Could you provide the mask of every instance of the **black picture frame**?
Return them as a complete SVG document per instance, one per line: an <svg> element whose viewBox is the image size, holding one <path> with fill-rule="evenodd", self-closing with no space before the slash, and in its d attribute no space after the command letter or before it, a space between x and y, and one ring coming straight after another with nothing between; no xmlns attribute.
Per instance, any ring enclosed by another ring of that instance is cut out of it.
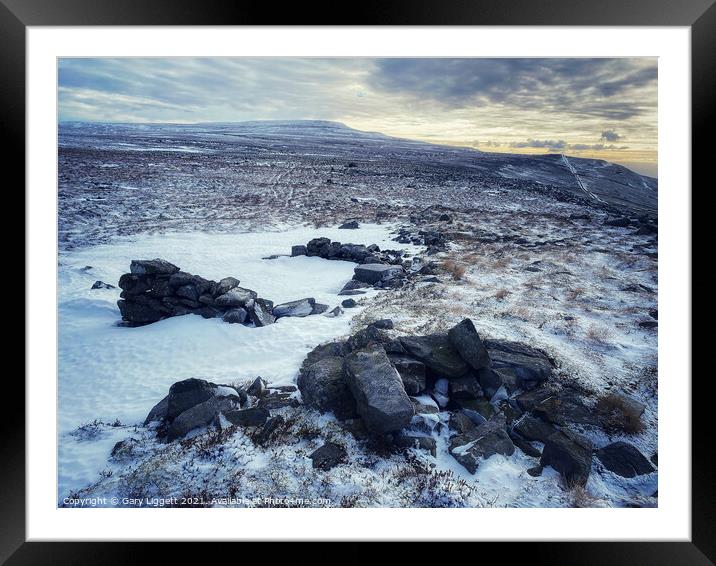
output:
<svg viewBox="0 0 716 566"><path fill-rule="evenodd" d="M690 26L692 42L692 157L693 185L707 178L710 161L706 154L713 128L716 85L716 5L713 0L591 0L461 0L367 0L342 7L315 2L309 5L299 4L236 3L227 1L147 0L140 2L129 0L0 0L0 125L5 148L5 171L16 173L17 184L25 182L25 42L27 26L182 25L453 25ZM620 542L526 543L512 544L508 555L503 543L485 543L515 562L521 559L530 563L569 564L710 564L716 562L716 533L713 517L716 506L709 456L712 447L708 388L709 374L692 379L692 537L690 542ZM8 376L4 383L5 396L15 400L16 415L5 417L0 442L0 561L10 565L31 564L108 564L134 562L151 557L150 546L162 553L164 561L186 556L186 545L135 543L51 543L25 542L25 433L24 386L17 378ZM671 376L687 383L691 375Z"/></svg>

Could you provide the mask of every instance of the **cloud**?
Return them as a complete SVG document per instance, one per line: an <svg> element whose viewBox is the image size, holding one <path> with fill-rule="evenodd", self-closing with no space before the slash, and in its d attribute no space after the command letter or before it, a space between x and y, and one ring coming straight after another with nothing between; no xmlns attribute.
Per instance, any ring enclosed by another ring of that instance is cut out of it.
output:
<svg viewBox="0 0 716 566"><path fill-rule="evenodd" d="M532 148L555 150L596 151L603 151L607 150L611 151L628 149L628 146L605 145L601 143L597 144L569 143L563 140L541 140L529 139L522 142L510 142L509 147L517 149Z"/></svg>
<svg viewBox="0 0 716 566"><path fill-rule="evenodd" d="M606 130L601 133L601 135L600 139L607 141L613 142L618 140L622 138L623 137L616 132L612 130Z"/></svg>
<svg viewBox="0 0 716 566"><path fill-rule="evenodd" d="M631 95L638 89L656 83L656 61L652 59L594 59L572 58L534 59L529 58L495 59L466 58L456 59L415 59L381 59L376 62L376 71L369 76L369 83L376 89L389 92L401 92L425 100L432 100L448 107L484 106L490 104L518 106L522 108L539 108L552 112L566 112L615 120L624 120L640 114L656 100Z"/></svg>
<svg viewBox="0 0 716 566"><path fill-rule="evenodd" d="M559 149L563 149L569 146L564 140L538 140L530 139L524 142L514 142L510 143L510 147L515 148L538 148Z"/></svg>

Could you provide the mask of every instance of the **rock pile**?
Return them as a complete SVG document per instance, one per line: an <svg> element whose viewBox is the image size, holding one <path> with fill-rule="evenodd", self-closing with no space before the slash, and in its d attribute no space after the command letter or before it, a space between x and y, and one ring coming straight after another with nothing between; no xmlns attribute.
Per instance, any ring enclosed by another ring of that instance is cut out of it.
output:
<svg viewBox="0 0 716 566"><path fill-rule="evenodd" d="M157 434L169 441L180 439L195 428L213 424L218 427L237 426L250 428L253 439L261 445L277 435L285 417L271 414L271 410L303 406L323 412L330 412L357 438L399 448L418 448L437 455L436 433L447 433L449 453L472 474L476 472L482 461L496 454L510 456L517 450L536 460L526 471L530 476L539 476L547 465L559 472L567 486L586 484L596 459L607 471L627 478L653 472L655 467L634 445L621 441L597 448L576 430L582 426L606 428L605 415L589 407L589 402L578 390L550 382L555 365L546 354L527 345L501 340L482 340L471 320L465 319L447 332L423 336L392 336L392 320L378 320L344 340L327 343L314 348L305 358L296 380L303 404L295 396L296 387L271 388L259 377L247 388L213 384L201 379L189 379L173 384L167 396L152 409L144 425L158 421ZM329 442L309 455L316 469L326 470L347 460L345 448ZM627 407L631 415L641 415L645 406L625 396L618 405ZM311 305L302 304L303 313Z"/></svg>
<svg viewBox="0 0 716 566"><path fill-rule="evenodd" d="M214 425L221 429L230 426L254 427L258 440L265 442L284 419L280 416L271 417L271 410L289 406L297 406L298 402L293 398L294 386L275 389L268 388L265 381L259 377L247 388L212 383L202 379L192 378L177 382L170 387L168 395L159 402L150 412L144 421L145 426L156 423L157 436L170 442L185 437L191 430L210 425Z"/></svg>
<svg viewBox="0 0 716 566"><path fill-rule="evenodd" d="M403 227L398 230L398 235L394 239L395 242L406 244L422 245L427 247L426 255L433 255L440 252L446 251L448 240L446 235L442 232L438 230L427 230L421 229L416 231L413 227ZM420 224L419 219L410 219L415 224ZM450 219L449 215L447 218Z"/></svg>
<svg viewBox="0 0 716 566"><path fill-rule="evenodd" d="M288 316L306 316L325 312L329 306L317 303L312 297L275 306L273 301L259 297L255 291L240 286L240 281L233 277L227 277L217 282L182 271L178 267L163 259L132 260L129 272L121 276L118 285L122 290L118 304L123 319L128 325L138 326L158 321L165 318L193 313L206 318L221 317L225 322L264 326L274 323L278 318Z"/></svg>
<svg viewBox="0 0 716 566"><path fill-rule="evenodd" d="M371 435L398 446L414 446L435 452L435 440L432 433L448 422L450 434L449 451L469 472L475 473L481 461L495 454L512 455L517 448L540 461L529 472L538 476L544 466L551 466L561 474L569 485L586 483L592 466L593 453L610 470L627 476L654 471L650 463L630 444L616 443L595 451L591 443L572 429L572 425L602 426L600 419L588 406L587 401L575 390L549 384L555 364L542 352L521 343L498 340L481 340L471 320L466 319L444 334L392 337L383 330L392 327L383 321L370 325L347 339L318 346L304 360L298 378L298 385L305 405L323 412L331 412L351 430L365 430ZM430 405L415 397L426 395L432 400Z"/></svg>
<svg viewBox="0 0 716 566"><path fill-rule="evenodd" d="M306 245L298 245L292 246L291 255L296 256L304 255L312 257L316 256L324 259L349 261L361 264L383 264L402 265L404 252L397 250L381 250L379 246L375 244L367 246L360 244L343 243L324 237L311 239Z"/></svg>

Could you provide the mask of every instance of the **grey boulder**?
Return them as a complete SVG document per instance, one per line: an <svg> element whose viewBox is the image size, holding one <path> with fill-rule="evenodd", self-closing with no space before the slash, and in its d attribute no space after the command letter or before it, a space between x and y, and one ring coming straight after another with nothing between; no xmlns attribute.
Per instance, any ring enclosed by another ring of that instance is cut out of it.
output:
<svg viewBox="0 0 716 566"><path fill-rule="evenodd" d="M210 424L216 418L219 413L226 413L231 411L238 406L238 397L233 397L215 396L184 411L174 419L168 429L167 440L172 441L184 437L187 433L196 428Z"/></svg>
<svg viewBox="0 0 716 566"><path fill-rule="evenodd" d="M262 327L275 323L276 318L273 314L272 303L266 299L257 298L248 305L247 307L249 319L253 322L256 327Z"/></svg>
<svg viewBox="0 0 716 566"><path fill-rule="evenodd" d="M450 452L456 460L472 474L476 472L481 459L486 459L496 454L509 456L514 453L515 447L506 430L504 418L496 417L475 428L453 438L450 443Z"/></svg>
<svg viewBox="0 0 716 566"><path fill-rule="evenodd" d="M373 263L369 264L364 264L357 266L354 270L354 279L367 283L373 284L391 279L400 275L404 272L403 268L400 266Z"/></svg>
<svg viewBox="0 0 716 566"><path fill-rule="evenodd" d="M239 307L240 308L233 308L225 312L222 318L223 321L229 323L234 323L243 324L247 319L248 315L247 311L243 308Z"/></svg>
<svg viewBox="0 0 716 566"><path fill-rule="evenodd" d="M407 356L396 354L390 354L389 359L398 372L403 383L406 393L413 396L421 394L426 388L426 376L425 365L421 362Z"/></svg>
<svg viewBox="0 0 716 566"><path fill-rule="evenodd" d="M251 301L257 298L257 294L255 291L238 287L234 287L234 288L221 295L217 296L214 303L218 306L232 308L245 306Z"/></svg>
<svg viewBox="0 0 716 566"><path fill-rule="evenodd" d="M596 451L596 456L606 468L614 473L623 477L629 478L653 472L655 469L643 454L631 444L622 441L618 441L608 445Z"/></svg>
<svg viewBox="0 0 716 566"><path fill-rule="evenodd" d="M284 303L274 306L272 313L274 317L278 318L285 317L303 317L311 315L316 304L315 299L311 298L307 298Z"/></svg>
<svg viewBox="0 0 716 566"><path fill-rule="evenodd" d="M470 368L451 343L446 335L436 334L427 336L403 337L399 339L401 344L410 355L419 360L439 375L448 378L457 378L466 375Z"/></svg>
<svg viewBox="0 0 716 566"><path fill-rule="evenodd" d="M322 446L311 453L309 457L312 461L312 467L315 469L320 469L326 471L345 461L347 457L347 453L344 447L340 445L331 442L327 442Z"/></svg>
<svg viewBox="0 0 716 566"><path fill-rule="evenodd" d="M400 376L391 363L382 347L374 346L354 352L346 357L345 366L347 382L355 400L358 412L371 432L381 434L399 430L408 425L414 414L414 407L403 386Z"/></svg>
<svg viewBox="0 0 716 566"><path fill-rule="evenodd" d="M179 271L179 267L165 260L158 258L151 260L132 260L130 266L130 273L136 275L170 275Z"/></svg>
<svg viewBox="0 0 716 566"><path fill-rule="evenodd" d="M297 384L302 396L304 404L323 412L331 411L340 420L357 417L355 401L350 391L344 372L344 359L337 356L328 356L319 359L307 367L302 368L297 380ZM335 353L331 351L327 353Z"/></svg>
<svg viewBox="0 0 716 566"><path fill-rule="evenodd" d="M489 353L480 338L472 321L466 318L454 327L448 333L448 337L450 342L455 348L463 359L475 370L479 370L486 367L489 367L491 362Z"/></svg>
<svg viewBox="0 0 716 566"><path fill-rule="evenodd" d="M592 450L588 444L579 440L572 434L567 434L561 430L553 434L546 440L540 461L541 466L550 466L560 473L569 486L574 485L585 486L591 470L592 460Z"/></svg>

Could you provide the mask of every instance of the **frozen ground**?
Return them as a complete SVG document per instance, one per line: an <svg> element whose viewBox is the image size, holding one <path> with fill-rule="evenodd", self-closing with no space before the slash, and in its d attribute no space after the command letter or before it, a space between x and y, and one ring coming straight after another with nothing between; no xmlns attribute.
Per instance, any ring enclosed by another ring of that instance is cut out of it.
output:
<svg viewBox="0 0 716 566"><path fill-rule="evenodd" d="M447 453L447 427L437 434L437 458L416 449L403 454L375 455L330 417L301 409L281 409L287 423L275 443L260 448L240 430L231 435L205 430L186 442L160 445L140 423L173 382L192 376L219 382L245 381L260 374L273 385L292 384L304 355L317 344L351 333L372 319L393 318L397 333L441 331L468 316L485 337L516 339L544 349L559 363L555 378L576 385L594 398L614 388L646 403L644 432L608 437L601 430L582 430L598 445L624 438L649 457L657 451L657 330L640 326L657 308L657 236L635 234L633 229L604 226L604 220L618 213L656 213L656 182L596 161L553 156L513 158L394 140L373 134L358 136L320 124L298 135L296 126L233 129L229 126L176 127L63 126L60 133L59 396L59 496L140 495L245 498L236 504L265 505L253 497L301 495L345 506L592 506L655 505L657 472L630 480L606 472L596 460L584 493L565 490L551 467L535 479L525 472L537 462L517 450L512 457L494 456L483 462L473 477ZM289 318L264 328L250 328L188 315L137 328L117 328L119 289L89 290L95 279L115 284L132 259L162 257L190 272L214 279L235 275L244 285L277 302L310 296L333 307L340 302L336 294L353 273L353 263L303 257L262 260L318 236L391 248L411 248L390 240L392 227L437 228L450 235L450 249L433 259L443 263L438 283L370 294L342 317ZM328 439L349 447L349 464L316 474L307 455ZM137 438L136 447L124 458L108 458L116 441ZM352 217L364 221L360 230L337 230L337 224ZM447 211L454 222L439 224L438 215Z"/></svg>
<svg viewBox="0 0 716 566"><path fill-rule="evenodd" d="M95 420L133 424L142 421L158 398L163 397L172 383L190 377L202 376L213 381L229 383L264 375L271 385L292 384L298 367L308 351L323 342L348 333L351 317L362 309L351 309L342 317L285 318L270 326L257 328L226 324L219 319L206 320L197 315L178 317L134 329L115 326L121 318L116 303L121 289L90 289L96 279L115 284L133 258L162 257L193 273L217 280L230 275L241 279L241 284L278 303L308 297L335 307L344 297L337 296L344 283L352 277L355 264L342 261L329 261L314 257L281 257L271 260L261 258L290 251L291 246L319 235L359 244L377 244L384 248L394 247L387 225L371 225L355 231L324 228L320 230L301 228L258 234L170 234L118 239L113 243L60 253L59 284L60 347L59 427L62 438L77 427ZM104 467L116 435L106 434L101 442L60 442L60 492L83 486ZM400 245L403 249L415 251L414 245Z"/></svg>

